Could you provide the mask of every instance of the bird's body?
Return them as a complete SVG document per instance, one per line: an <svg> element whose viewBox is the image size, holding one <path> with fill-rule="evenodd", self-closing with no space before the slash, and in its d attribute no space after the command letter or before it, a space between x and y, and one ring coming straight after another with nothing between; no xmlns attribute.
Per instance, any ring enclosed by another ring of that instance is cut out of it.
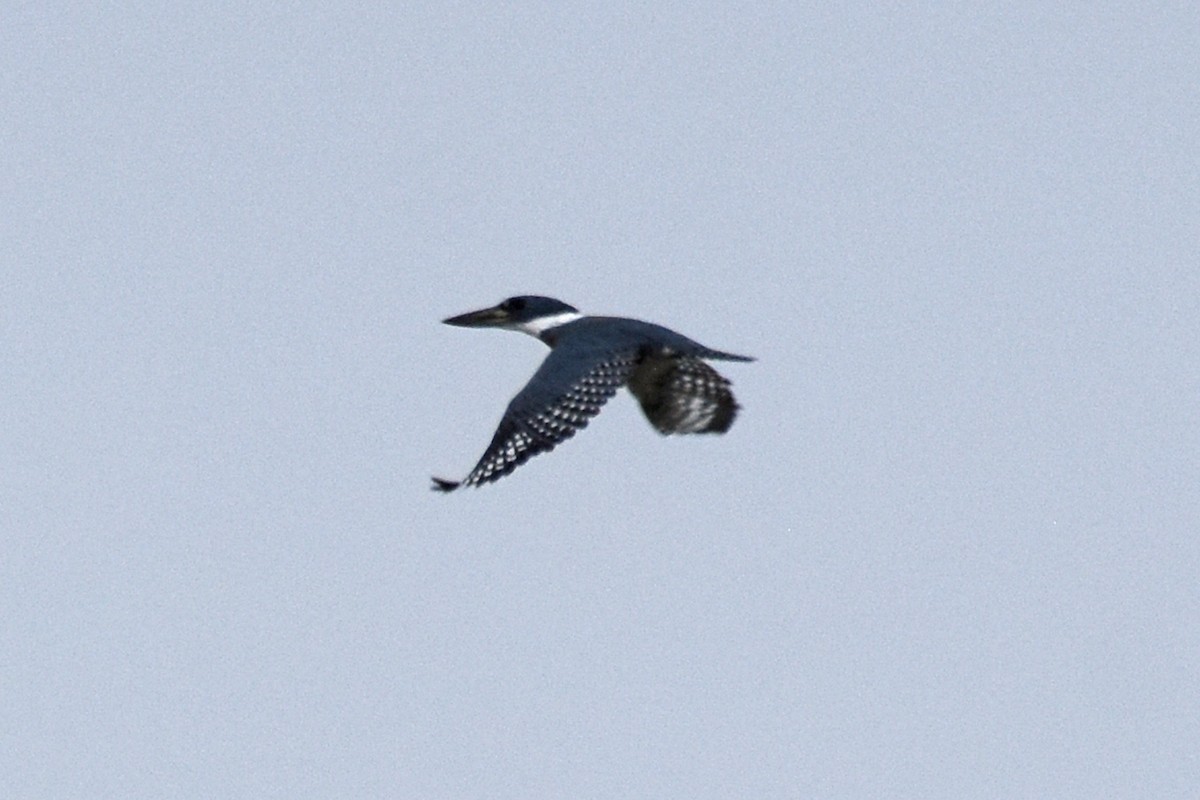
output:
<svg viewBox="0 0 1200 800"><path fill-rule="evenodd" d="M434 489L449 492L461 485L477 486L500 478L536 454L550 450L582 428L621 387L626 385L638 400L649 421L661 434L724 432L732 425L738 406L729 389L729 382L706 364L705 360L753 361L749 357L713 350L660 325L626 318L584 316L567 304L545 297L527 296L511 298L498 306L446 319L447 324L469 327L496 327L517 330L536 336L551 347L551 352L525 387L512 399L484 456L463 482L455 482L434 478Z"/></svg>

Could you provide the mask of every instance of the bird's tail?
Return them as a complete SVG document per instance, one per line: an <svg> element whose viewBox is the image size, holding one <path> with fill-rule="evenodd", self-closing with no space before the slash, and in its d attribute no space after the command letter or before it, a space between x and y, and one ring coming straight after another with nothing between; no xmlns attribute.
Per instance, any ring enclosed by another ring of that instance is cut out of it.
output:
<svg viewBox="0 0 1200 800"><path fill-rule="evenodd" d="M698 357L710 360L720 360L744 362L752 362L757 360L753 357L735 354L722 351L707 349Z"/></svg>

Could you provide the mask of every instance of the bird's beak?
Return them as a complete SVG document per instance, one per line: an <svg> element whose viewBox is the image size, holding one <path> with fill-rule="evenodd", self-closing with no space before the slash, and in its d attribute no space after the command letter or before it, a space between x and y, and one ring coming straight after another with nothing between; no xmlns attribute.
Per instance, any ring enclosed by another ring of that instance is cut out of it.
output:
<svg viewBox="0 0 1200 800"><path fill-rule="evenodd" d="M510 321L510 314L497 306L450 317L442 321L444 324L462 327L498 327Z"/></svg>

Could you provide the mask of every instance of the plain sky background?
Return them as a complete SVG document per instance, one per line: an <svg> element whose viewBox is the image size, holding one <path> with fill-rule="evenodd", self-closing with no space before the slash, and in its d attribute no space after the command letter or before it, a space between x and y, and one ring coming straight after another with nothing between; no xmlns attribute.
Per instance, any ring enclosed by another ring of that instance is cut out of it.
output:
<svg viewBox="0 0 1200 800"><path fill-rule="evenodd" d="M1200 16L1193 2L960 4L647 3L338 5L11 3L0 14L0 794L3 798L1197 798L1200 787ZM527 336L443 327L438 320L522 293L552 294L587 311L646 318L758 362L723 366L745 410L726 437L662 438L624 392L579 436L487 489L434 495L428 476L464 477L484 450L503 408L547 352Z"/></svg>

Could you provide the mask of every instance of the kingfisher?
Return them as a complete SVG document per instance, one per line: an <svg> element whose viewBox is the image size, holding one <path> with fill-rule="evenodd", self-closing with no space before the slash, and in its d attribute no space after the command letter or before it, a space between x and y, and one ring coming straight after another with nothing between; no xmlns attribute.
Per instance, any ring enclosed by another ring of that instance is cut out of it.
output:
<svg viewBox="0 0 1200 800"><path fill-rule="evenodd" d="M749 362L754 358L711 349L663 326L629 318L583 315L571 305L549 297L528 295L512 297L495 306L444 319L444 324L472 328L499 328L533 335L552 349L532 378L510 402L488 447L472 471L460 482L433 477L433 490L449 493L461 486L478 486L498 480L534 456L549 451L582 429L623 385L628 387L652 426L661 434L724 433L731 427L739 408L731 391L730 382L707 364L706 360Z"/></svg>

